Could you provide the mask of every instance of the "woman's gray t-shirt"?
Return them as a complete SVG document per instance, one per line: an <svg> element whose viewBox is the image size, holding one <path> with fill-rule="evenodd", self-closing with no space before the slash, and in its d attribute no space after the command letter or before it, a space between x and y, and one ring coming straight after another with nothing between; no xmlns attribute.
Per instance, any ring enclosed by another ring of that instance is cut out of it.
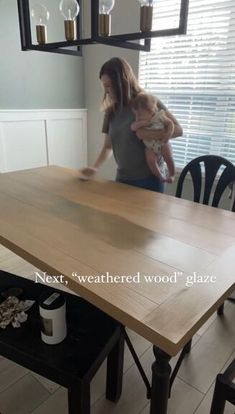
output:
<svg viewBox="0 0 235 414"><path fill-rule="evenodd" d="M136 133L131 130L131 125L135 120L135 115L130 107L124 107L114 114L109 121L105 116L102 132L108 134L111 139L114 157L117 164L117 173L116 180L135 180L147 178L152 175L152 173L147 164L145 156L145 146L142 141L138 139ZM161 106L165 109L164 105ZM158 102L158 107L160 106Z"/></svg>

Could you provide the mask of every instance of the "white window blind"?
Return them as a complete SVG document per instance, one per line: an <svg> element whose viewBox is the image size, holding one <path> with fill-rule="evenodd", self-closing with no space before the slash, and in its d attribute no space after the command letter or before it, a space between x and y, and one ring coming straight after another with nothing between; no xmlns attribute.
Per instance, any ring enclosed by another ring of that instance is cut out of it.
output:
<svg viewBox="0 0 235 414"><path fill-rule="evenodd" d="M235 164L235 0L190 0L187 35L167 37L152 39L151 52L146 53L140 52L140 66L139 75L141 86L158 97L178 119L184 130L183 137L172 140L175 161L177 166L182 167L195 157L206 154L215 154L223 156ZM179 1L173 0L155 0L154 6L153 28L159 28L173 26L179 11Z"/></svg>

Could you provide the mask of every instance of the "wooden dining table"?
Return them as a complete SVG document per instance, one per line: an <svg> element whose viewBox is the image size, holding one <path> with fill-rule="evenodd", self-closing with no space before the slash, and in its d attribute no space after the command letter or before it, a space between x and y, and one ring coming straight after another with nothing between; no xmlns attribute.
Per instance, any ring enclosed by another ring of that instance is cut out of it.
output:
<svg viewBox="0 0 235 414"><path fill-rule="evenodd" d="M78 171L55 166L0 174L0 243L41 270L41 278L48 278L57 287L58 281L67 285L73 291L152 343L155 359L152 368L152 376L150 414L166 414L171 377L170 358L180 351L189 352L192 337L235 289L235 213L220 209L98 178L86 181L80 179Z"/></svg>

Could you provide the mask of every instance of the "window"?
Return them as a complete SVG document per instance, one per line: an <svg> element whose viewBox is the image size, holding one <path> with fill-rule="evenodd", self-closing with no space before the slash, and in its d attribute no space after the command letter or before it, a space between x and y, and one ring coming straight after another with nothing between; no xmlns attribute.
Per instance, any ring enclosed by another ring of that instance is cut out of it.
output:
<svg viewBox="0 0 235 414"><path fill-rule="evenodd" d="M179 121L184 129L184 136L172 141L176 166L182 167L195 157L206 154L215 154L223 156L235 164L235 0L190 0L187 35L158 38L152 39L151 52L146 53L140 52L140 65L139 76L141 85L162 100ZM167 22L172 23L177 15L179 4L174 0L156 0L153 19L154 28L163 26L167 27Z"/></svg>

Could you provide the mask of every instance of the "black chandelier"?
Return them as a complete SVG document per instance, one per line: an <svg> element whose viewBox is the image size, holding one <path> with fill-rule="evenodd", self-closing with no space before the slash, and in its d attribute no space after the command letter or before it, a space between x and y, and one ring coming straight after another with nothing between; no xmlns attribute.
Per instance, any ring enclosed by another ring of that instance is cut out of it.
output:
<svg viewBox="0 0 235 414"><path fill-rule="evenodd" d="M18 8L22 50L33 50L74 55L81 55L81 46L98 43L113 46L135 50L150 51L151 43L151 38L158 37L186 34L188 10L189 0L181 0L180 6L179 23L177 28L158 30L152 30L153 0L139 0L140 4L140 31L135 33L130 33L115 35L111 35L111 17L110 13L114 6L116 0L91 0L91 38L82 38L82 15L81 11L82 5L82 0L61 0L59 7L60 11L64 17L65 41L55 42L51 43L47 41L47 22L49 18L49 13L45 6L41 4L37 4L30 11L29 0L17 0L18 4ZM36 21L36 28L37 44L32 44L31 21L31 17ZM133 42L144 39L143 44Z"/></svg>

